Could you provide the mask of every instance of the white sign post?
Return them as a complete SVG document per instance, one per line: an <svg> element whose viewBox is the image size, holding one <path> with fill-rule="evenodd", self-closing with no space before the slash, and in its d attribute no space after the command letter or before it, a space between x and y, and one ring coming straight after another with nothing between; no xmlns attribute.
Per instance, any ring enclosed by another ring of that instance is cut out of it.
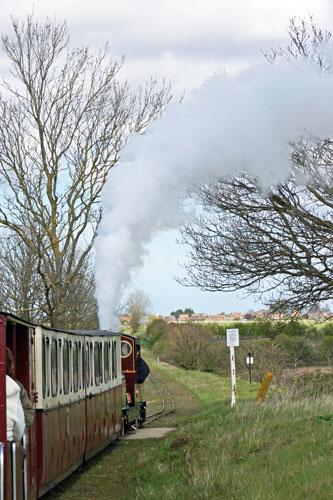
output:
<svg viewBox="0 0 333 500"><path fill-rule="evenodd" d="M236 379L235 358L234 347L239 345L239 329L226 329L227 337L227 344L230 348L230 353L231 375L232 390L231 401L231 407L234 407L236 402Z"/></svg>

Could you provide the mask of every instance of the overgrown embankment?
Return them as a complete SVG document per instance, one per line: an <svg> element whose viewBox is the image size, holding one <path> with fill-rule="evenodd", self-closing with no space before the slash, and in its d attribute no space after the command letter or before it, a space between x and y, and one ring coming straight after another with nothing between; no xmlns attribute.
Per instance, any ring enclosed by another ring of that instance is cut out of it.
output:
<svg viewBox="0 0 333 500"><path fill-rule="evenodd" d="M212 324L186 323L167 323L162 320L155 320L148 324L145 335L142 340L156 358L186 369L213 372L225 377L229 376L230 371L229 350L226 344L225 335L227 328L239 328L240 344L236 351L236 364L238 377L248 380L248 368L246 364L247 355L250 351L255 359L252 368L252 379L261 382L268 370L274 373L274 383L284 383L287 369L303 366L328 367L333 365L333 322L328 322L320 325L302 321L285 322L259 321L236 323Z"/></svg>
<svg viewBox="0 0 333 500"><path fill-rule="evenodd" d="M140 441L119 441L93 460L83 468L83 474L77 473L48 497L64 500L100 498L98 500L155 500L159 499L182 500L260 500L326 500L331 498L333 434L333 400L329 386L319 392L308 390L300 394L298 386L290 395L280 390L270 391L266 401L259 405L254 402L259 385L237 380L238 390L236 408L230 408L231 387L229 378L222 378L215 374L181 370L164 363L158 363L144 355L151 367L176 395L177 412L165 418L161 425L177 425L177 430L164 439ZM148 402L156 397L147 384L146 389ZM313 378L307 381L310 390L316 382Z"/></svg>

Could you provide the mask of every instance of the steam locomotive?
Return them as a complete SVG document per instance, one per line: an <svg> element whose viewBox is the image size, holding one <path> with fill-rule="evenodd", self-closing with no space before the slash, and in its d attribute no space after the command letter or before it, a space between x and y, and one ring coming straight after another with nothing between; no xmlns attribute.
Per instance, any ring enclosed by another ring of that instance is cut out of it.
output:
<svg viewBox="0 0 333 500"><path fill-rule="evenodd" d="M137 370L139 342L134 336L106 331L66 331L33 324L7 312L0 312L0 500L36 500L69 475L85 461L106 447L128 429L133 428L145 421L146 403L141 396L141 385L137 383ZM22 441L17 443L6 441L6 346L13 352L16 373L13 378L21 382L26 389L35 411L33 426L26 429Z"/></svg>

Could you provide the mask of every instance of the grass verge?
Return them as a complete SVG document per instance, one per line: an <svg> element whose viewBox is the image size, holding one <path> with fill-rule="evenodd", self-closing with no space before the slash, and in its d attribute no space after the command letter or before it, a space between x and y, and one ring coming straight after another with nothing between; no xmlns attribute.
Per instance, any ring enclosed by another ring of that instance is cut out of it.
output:
<svg viewBox="0 0 333 500"><path fill-rule="evenodd" d="M230 408L230 379L223 379L214 374L183 371L162 363L157 363L146 355L153 372L161 376L168 386L177 387L176 396L177 413L165 418L170 425L177 425L177 430L164 439L139 441L120 441L91 461L84 469L84 474L75 474L55 490L48 498L89 500L96 497L102 500L155 500L159 499L182 500L262 500L328 500L332 498L332 482L333 420L324 416L332 416L332 396L296 399L287 397L271 398L259 405L254 402L258 386L244 381L237 381L238 394L236 408ZM148 399L154 397L147 385Z"/></svg>

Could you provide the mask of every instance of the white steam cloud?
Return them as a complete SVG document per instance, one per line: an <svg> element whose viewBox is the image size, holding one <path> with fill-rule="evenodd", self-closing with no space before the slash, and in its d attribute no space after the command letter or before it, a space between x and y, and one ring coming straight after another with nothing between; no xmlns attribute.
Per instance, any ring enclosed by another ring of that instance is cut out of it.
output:
<svg viewBox="0 0 333 500"><path fill-rule="evenodd" d="M282 178L289 168L290 142L301 137L333 137L333 76L319 72L317 68L304 63L265 64L233 77L222 74L211 79L183 103L170 106L162 119L151 124L145 136L132 136L122 155L120 164L112 171L104 189L103 200L104 215L95 244L96 256L96 280L101 328L116 327L115 312L125 286L129 284L132 272L142 266L147 244L159 231L177 228L184 218L179 200L192 185L218 177L242 171L258 176L264 184L269 184Z"/></svg>

